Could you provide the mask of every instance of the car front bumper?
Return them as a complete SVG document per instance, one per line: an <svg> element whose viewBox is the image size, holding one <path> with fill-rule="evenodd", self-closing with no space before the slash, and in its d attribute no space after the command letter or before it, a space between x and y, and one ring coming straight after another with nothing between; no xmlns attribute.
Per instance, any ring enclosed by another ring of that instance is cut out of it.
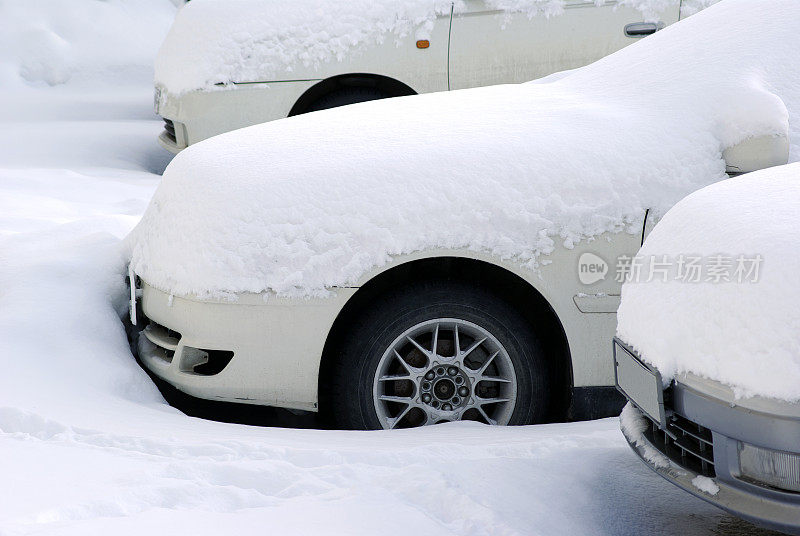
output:
<svg viewBox="0 0 800 536"><path fill-rule="evenodd" d="M623 427L628 443L645 464L662 477L688 492L735 515L767 528L800 535L800 493L776 488L742 475L740 452L744 443L779 452L800 453L800 418L796 406L760 399L743 406L728 388L718 383L684 374L665 391L666 422L661 424L639 409L636 401L623 391L632 406L624 410L641 424L641 434ZM615 341L615 353L632 351L622 343ZM701 489L709 483L711 479L718 490L714 493Z"/></svg>
<svg viewBox="0 0 800 536"><path fill-rule="evenodd" d="M170 133L166 128L158 135L158 141L160 145L171 153L176 154L186 147L185 143L179 145L175 136L174 133Z"/></svg>
<svg viewBox="0 0 800 536"><path fill-rule="evenodd" d="M256 404L293 409L316 411L318 399L318 373L325 343L330 329L341 308L356 289L339 289L329 297L316 299L293 299L270 296L243 294L226 301L174 296L143 282L132 293L134 320L141 330L137 343L139 359L149 371L181 391L199 398Z"/></svg>
<svg viewBox="0 0 800 536"><path fill-rule="evenodd" d="M191 91L177 95L162 87L156 87L154 99L156 113L165 119L166 126L159 136L159 143L170 152L176 153L191 145L213 136L249 126L287 117L299 97L319 81L315 79L308 80L236 84L225 86L216 86L212 89Z"/></svg>

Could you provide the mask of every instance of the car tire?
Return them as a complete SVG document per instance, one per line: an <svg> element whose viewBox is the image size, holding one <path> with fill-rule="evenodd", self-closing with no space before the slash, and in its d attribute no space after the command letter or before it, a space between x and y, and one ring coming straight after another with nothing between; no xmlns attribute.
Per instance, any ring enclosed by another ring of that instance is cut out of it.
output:
<svg viewBox="0 0 800 536"><path fill-rule="evenodd" d="M391 96L375 88L365 87L345 87L333 91L324 95L312 103L305 112L310 112L333 108L368 101L387 98Z"/></svg>
<svg viewBox="0 0 800 536"><path fill-rule="evenodd" d="M551 400L547 362L540 342L530 324L520 313L493 292L453 281L426 281L404 286L385 293L349 322L339 334L339 342L328 358L320 384L321 413L337 428L358 429L404 428L453 420L476 420L491 424L523 425L545 421ZM394 402L398 392L413 403ZM483 402L487 400L508 400L504 402Z"/></svg>

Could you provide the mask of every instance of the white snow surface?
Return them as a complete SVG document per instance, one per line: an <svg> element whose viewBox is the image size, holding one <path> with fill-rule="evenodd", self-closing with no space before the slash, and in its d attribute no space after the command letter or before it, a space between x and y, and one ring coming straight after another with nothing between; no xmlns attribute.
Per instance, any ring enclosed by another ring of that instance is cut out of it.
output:
<svg viewBox="0 0 800 536"><path fill-rule="evenodd" d="M174 294L223 297L239 292L274 292L285 295L323 295L329 287L354 284L368 269L388 263L396 255L437 248L468 248L518 260L532 268L560 242L569 247L581 240L608 232L639 232L645 208L660 215L688 193L726 177L720 151L754 135L790 135L792 158L800 157L800 35L793 21L800 20L800 3L793 0L726 0L593 64L546 83L507 85L376 101L284 119L227 133L189 147L173 160L142 221L129 240L136 272L151 284Z"/></svg>
<svg viewBox="0 0 800 536"><path fill-rule="evenodd" d="M653 476L630 451L612 419L585 423L505 428L459 423L429 429L389 432L336 432L241 426L189 418L167 405L131 355L119 317L126 313L125 258L121 240L141 216L160 179L166 154L154 141L162 125L152 114L148 61L114 67L88 87L75 77L53 88L36 82L0 86L0 299L0 535L44 535L279 534L582 535L669 534L712 535L744 524ZM102 2L130 16L132 26L156 16L140 0ZM40 14L39 3L15 3L15 22L1 21L8 26L22 26ZM103 44L122 49L130 37L121 32ZM74 21L71 31L91 33L91 21ZM72 0L71 5L83 9L95 0ZM35 48L36 37L21 45Z"/></svg>
<svg viewBox="0 0 800 536"><path fill-rule="evenodd" d="M620 429L628 441L635 446L641 449L644 459L658 468L667 468L672 465L669 459L662 453L649 444L644 436L644 432L648 429L649 423L637 408L636 409L630 402L625 405L620 415Z"/></svg>
<svg viewBox="0 0 800 536"><path fill-rule="evenodd" d="M662 278L624 284L618 316L618 335L632 346L667 379L685 372L716 380L732 387L739 397L758 395L792 401L800 401L800 317L795 313L800 297L798 278L800 271L800 227L796 218L800 210L800 162L755 172L710 186L692 194L671 209L649 235L639 254L645 259L677 259L680 255L730 258L734 266L739 255L747 257L761 256L758 279L748 278L743 281L687 283L677 279L677 265L673 266L665 282Z"/></svg>
<svg viewBox="0 0 800 536"><path fill-rule="evenodd" d="M197 89L213 89L219 83L270 80L298 65L317 67L327 62L340 61L346 56L358 53L359 46L393 40L397 42L410 35L419 40L428 38L437 16L449 16L452 9L455 14L465 12L468 5L462 0L352 0L345 2L330 0L306 0L302 2L288 2L281 0L194 0L180 10L156 60L156 83L175 94ZM548 17L561 15L567 2L563 0L483 0L487 8L506 12ZM665 9L681 7L682 13L688 15L719 0L633 0L619 0L616 5L637 8L647 20L656 20ZM498 31L502 31L503 18L498 18ZM606 0L594 0L599 6Z"/></svg>
<svg viewBox="0 0 800 536"><path fill-rule="evenodd" d="M715 495L721 491L719 487L713 479L702 475L699 475L692 479L691 483L698 489L710 495Z"/></svg>
<svg viewBox="0 0 800 536"><path fill-rule="evenodd" d="M76 122L71 118L80 111L91 115L95 103L82 92L72 96L55 89L32 92L54 115L28 124L25 136L0 145L0 407L0 532L3 536L42 535L262 535L266 532L290 535L562 535L686 534L710 536L738 521L654 476L630 451L613 419L584 423L502 428L463 423L416 430L383 432L346 432L284 429L226 424L191 418L168 406L130 353L120 318L126 314L125 258L121 240L141 216L160 178L154 173L163 150L154 143L161 122L141 119L150 109L150 96L142 92L138 104L125 99L112 106L118 87L104 87L111 119ZM0 93L14 107L30 106L30 94ZM45 135L48 152L25 152L28 143ZM102 141L108 137L119 143L109 156ZM89 147L75 155L76 137ZM21 125L0 120L1 131Z"/></svg>
<svg viewBox="0 0 800 536"><path fill-rule="evenodd" d="M129 86L153 78L152 59L167 31L176 10L170 0L108 0L100 1L78 0L12 0L0 2L0 87L7 89L32 86L48 86L81 83L125 83Z"/></svg>

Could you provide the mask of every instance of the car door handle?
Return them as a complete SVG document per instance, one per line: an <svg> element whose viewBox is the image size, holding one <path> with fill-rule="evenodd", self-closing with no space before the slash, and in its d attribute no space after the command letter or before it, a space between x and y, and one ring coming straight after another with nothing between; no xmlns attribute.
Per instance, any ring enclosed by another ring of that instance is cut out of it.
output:
<svg viewBox="0 0 800 536"><path fill-rule="evenodd" d="M624 34L628 37L642 37L650 35L663 28L664 24L661 22L656 23L650 22L639 22L635 23L631 23L624 26Z"/></svg>

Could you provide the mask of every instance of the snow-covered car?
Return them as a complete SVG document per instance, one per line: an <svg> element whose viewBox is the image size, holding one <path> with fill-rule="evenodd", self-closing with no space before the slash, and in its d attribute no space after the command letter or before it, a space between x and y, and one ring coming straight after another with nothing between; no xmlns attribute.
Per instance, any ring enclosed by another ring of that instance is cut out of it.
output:
<svg viewBox="0 0 800 536"><path fill-rule="evenodd" d="M290 2L283 0L193 0L179 12L156 60L156 112L165 119L165 128L158 140L173 153L208 137L238 128L321 109L382 98L532 80L554 72L584 66L680 19L680 0L653 3L645 0L607 1L584 0L508 2L493 0L367 0L340 2L329 0ZM713 0L685 1L684 14L690 13Z"/></svg>
<svg viewBox="0 0 800 536"><path fill-rule="evenodd" d="M326 412L343 428L391 428L466 419L502 424L521 424L563 417L566 411L597 416L619 409L607 344L615 332L622 266L635 254L651 224L687 194L735 173L786 162L800 100L800 37L792 21L800 18L800 4L791 0L776 2L734 0L717 4L619 52L556 79L368 102L261 124L210 138L179 153L168 167L144 217L130 237L134 304L140 305L141 359L147 368L181 390L198 397Z"/></svg>
<svg viewBox="0 0 800 536"><path fill-rule="evenodd" d="M707 187L677 204L651 232L640 253L642 271L623 286L615 353L618 386L631 402L623 411L620 424L627 439L641 459L658 474L696 496L751 521L782 531L800 534L800 316L796 313L800 294L800 251L797 246L800 236L800 164L796 163L757 172ZM661 269L653 279L646 275L655 264Z"/></svg>

